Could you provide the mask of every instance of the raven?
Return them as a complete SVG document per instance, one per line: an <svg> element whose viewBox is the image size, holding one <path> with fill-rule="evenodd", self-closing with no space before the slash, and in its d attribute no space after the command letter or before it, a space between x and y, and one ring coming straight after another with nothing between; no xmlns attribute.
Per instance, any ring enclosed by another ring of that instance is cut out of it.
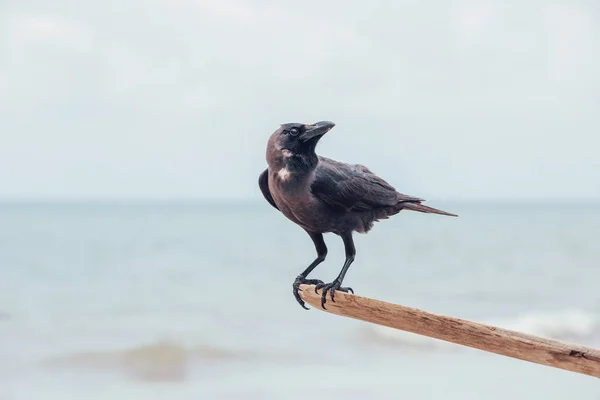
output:
<svg viewBox="0 0 600 400"><path fill-rule="evenodd" d="M394 187L362 165L344 163L318 155L315 151L318 141L336 125L329 121L321 121L313 124L291 123L282 124L269 138L266 150L267 169L260 173L258 181L259 187L267 202L290 220L304 229L313 241L318 256L293 282L293 295L303 308L308 309L298 293L300 284L315 284L315 292L322 288L321 305L324 309L328 290L333 302L335 290L355 293L351 288L341 286L345 276L355 257L356 252L352 236L353 232L366 233L373 227L373 223L399 213L402 209L452 216L457 215L422 205L423 199L399 193ZM333 282L325 284L322 280L306 278L326 258L327 250L322 233L332 233L340 236L344 243L346 259L338 276Z"/></svg>

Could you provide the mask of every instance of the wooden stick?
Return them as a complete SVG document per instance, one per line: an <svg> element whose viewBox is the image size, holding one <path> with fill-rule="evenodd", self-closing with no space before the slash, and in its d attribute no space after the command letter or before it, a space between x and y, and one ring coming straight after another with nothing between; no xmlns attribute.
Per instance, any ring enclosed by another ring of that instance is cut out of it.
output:
<svg viewBox="0 0 600 400"><path fill-rule="evenodd" d="M446 341L513 358L593 376L600 378L600 350L589 348L583 346L545 338L461 319L431 313L417 309L337 291L336 290L334 303L328 295L325 305L326 311L335 314ZM321 295L316 293L314 285L301 285L301 297L314 308L321 310Z"/></svg>

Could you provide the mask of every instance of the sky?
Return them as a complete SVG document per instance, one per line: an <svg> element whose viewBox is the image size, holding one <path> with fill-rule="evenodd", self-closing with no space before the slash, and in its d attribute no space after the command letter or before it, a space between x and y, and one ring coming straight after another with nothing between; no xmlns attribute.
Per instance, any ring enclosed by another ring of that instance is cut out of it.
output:
<svg viewBox="0 0 600 400"><path fill-rule="evenodd" d="M402 192L429 199L600 199L600 4L597 0L417 1L372 1L162 0L54 1L0 0L0 199L262 199L257 184L258 174L266 167L265 148L268 137L281 123L332 120L337 126L322 139L317 151L324 156L366 165Z"/></svg>

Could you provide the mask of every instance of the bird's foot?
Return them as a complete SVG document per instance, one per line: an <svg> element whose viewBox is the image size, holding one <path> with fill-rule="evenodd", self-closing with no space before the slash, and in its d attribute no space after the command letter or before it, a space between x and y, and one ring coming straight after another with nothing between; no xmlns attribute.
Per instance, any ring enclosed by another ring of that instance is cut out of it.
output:
<svg viewBox="0 0 600 400"><path fill-rule="evenodd" d="M318 293L318 289L323 289L321 296L321 305L323 309L327 309L324 307L326 300L328 290L332 301L335 302L334 297L335 290L347 293L350 292L354 294L353 288L347 287L341 287L341 282L337 279L332 282L327 284L321 283L317 284L315 288L315 293Z"/></svg>
<svg viewBox="0 0 600 400"><path fill-rule="evenodd" d="M306 279L306 277L299 275L295 280L293 284L293 293L296 300L304 309L308 310L309 308L306 307L304 302L299 294L299 287L301 284L314 285L318 285L323 284L323 281L316 279Z"/></svg>

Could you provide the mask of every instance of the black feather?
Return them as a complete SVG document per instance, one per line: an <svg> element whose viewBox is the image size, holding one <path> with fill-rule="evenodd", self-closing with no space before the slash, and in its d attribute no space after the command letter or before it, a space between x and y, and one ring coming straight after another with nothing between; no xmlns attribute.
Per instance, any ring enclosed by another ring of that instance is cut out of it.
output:
<svg viewBox="0 0 600 400"><path fill-rule="evenodd" d="M346 212L353 211L366 211L384 207L394 206L401 202L418 202L424 200L399 193L390 184L370 171L367 167L359 164L346 164L324 157L320 157L315 173L315 179L311 185L311 191L313 195L335 209Z"/></svg>
<svg viewBox="0 0 600 400"><path fill-rule="evenodd" d="M258 181L260 190L265 198L275 209L279 210L270 192L268 181L268 169L266 169L259 175L259 179Z"/></svg>

